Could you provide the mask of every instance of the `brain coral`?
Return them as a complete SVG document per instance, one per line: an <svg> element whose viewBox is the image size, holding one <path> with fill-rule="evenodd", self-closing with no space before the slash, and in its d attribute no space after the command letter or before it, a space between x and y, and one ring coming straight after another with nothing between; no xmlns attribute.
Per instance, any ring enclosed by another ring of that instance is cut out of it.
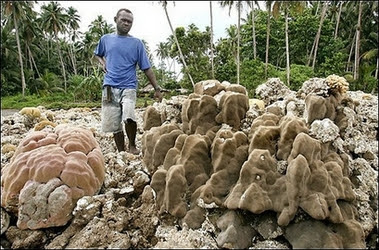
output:
<svg viewBox="0 0 379 250"><path fill-rule="evenodd" d="M33 229L64 225L71 217L71 212L78 199L85 195L94 195L99 191L103 182L105 173L103 155L100 148L91 131L86 129L62 124L55 127L54 132L38 131L33 132L21 141L9 164L2 169L1 182L1 205L9 211L18 213L18 226L22 229L28 228Z"/></svg>

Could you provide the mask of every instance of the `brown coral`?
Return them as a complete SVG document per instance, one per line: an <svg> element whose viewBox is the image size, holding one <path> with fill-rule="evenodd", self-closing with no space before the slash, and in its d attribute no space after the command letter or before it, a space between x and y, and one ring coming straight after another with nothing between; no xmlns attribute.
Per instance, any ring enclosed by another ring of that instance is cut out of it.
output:
<svg viewBox="0 0 379 250"><path fill-rule="evenodd" d="M219 107L221 111L215 118L216 122L220 124L223 123L228 124L236 130L238 130L240 127L241 120L246 117L246 113L249 109L249 100L247 95L239 93L233 91L226 91L222 96L220 100Z"/></svg>
<svg viewBox="0 0 379 250"><path fill-rule="evenodd" d="M215 118L218 113L218 109L216 100L212 96L206 95L200 96L196 94L191 94L187 100L183 104L181 117L183 122L183 131L188 134L206 134L207 131L213 127L218 125Z"/></svg>
<svg viewBox="0 0 379 250"><path fill-rule="evenodd" d="M79 198L85 195L92 195L98 192L103 182L105 173L104 166L104 159L98 144L90 131L86 129L64 125L58 125L53 132L47 132L37 131L32 133L21 141L9 165L2 169L1 184L2 192L1 203L8 211L15 212L19 212L19 220L18 224L23 228L34 228L64 225L70 218L71 210L73 205ZM48 206L44 211L49 211L50 207L60 208L59 213L35 213L34 209L28 209L27 207L34 206L42 199L49 199ZM48 184L55 179L54 184ZM27 190L41 190L36 192ZM26 195L31 192L35 195ZM60 197L58 200L51 197ZM43 224L40 220L44 220Z"/></svg>
<svg viewBox="0 0 379 250"><path fill-rule="evenodd" d="M225 86L221 84L218 80L203 80L205 81L201 81L195 84L194 89L194 93L201 95L207 95L214 96L220 92L220 91L225 90Z"/></svg>
<svg viewBox="0 0 379 250"><path fill-rule="evenodd" d="M162 126L162 120L161 115L157 109L152 106L148 106L143 115L143 122L144 120L143 129L146 131L153 127L159 127L161 124Z"/></svg>

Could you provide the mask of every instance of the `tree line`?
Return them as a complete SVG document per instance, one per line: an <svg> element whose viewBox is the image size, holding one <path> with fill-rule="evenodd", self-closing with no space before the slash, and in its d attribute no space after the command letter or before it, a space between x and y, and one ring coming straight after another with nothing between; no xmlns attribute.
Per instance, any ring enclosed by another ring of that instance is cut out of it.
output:
<svg viewBox="0 0 379 250"><path fill-rule="evenodd" d="M214 79L244 85L252 97L256 87L271 77L278 77L292 89L297 90L304 81L312 77L326 77L332 74L344 76L350 84L350 89L368 92L377 92L378 67L378 4L374 1L261 1L259 6L258 1L229 1L209 2L210 24L203 32L193 23L186 27L173 27L167 9L168 1L160 1L172 32L168 38L157 45L157 50L152 52L147 43L143 41L151 59L155 56L159 58L159 64L152 66L161 85L170 91L180 87L191 89L196 82L207 79ZM104 34L115 32L114 24L108 24L100 14L83 33L79 31L80 17L74 7L64 8L57 2L45 2L38 13L33 9L37 1L1 1L1 92L1 96L28 95L47 96L53 94L61 94L75 101L99 101L103 74L93 57L93 51L100 37ZM229 9L237 8L237 24L225 28L227 36L214 41L212 7L216 4ZM173 68L174 61L181 65L182 77L179 81ZM140 86L144 87L148 82L140 71L139 76ZM259 9L263 2L265 9Z"/></svg>

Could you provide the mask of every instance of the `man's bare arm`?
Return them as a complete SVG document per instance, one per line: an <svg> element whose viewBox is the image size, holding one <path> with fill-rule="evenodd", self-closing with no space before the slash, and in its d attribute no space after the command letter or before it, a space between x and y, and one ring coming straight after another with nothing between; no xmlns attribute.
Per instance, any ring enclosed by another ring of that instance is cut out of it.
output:
<svg viewBox="0 0 379 250"><path fill-rule="evenodd" d="M160 88L158 84L154 73L151 68L147 68L149 69L144 70L144 72L148 79L150 83L154 88L155 90L155 95L154 95L160 102L162 99L162 95L160 91Z"/></svg>
<svg viewBox="0 0 379 250"><path fill-rule="evenodd" d="M102 57L95 55L95 56L100 63L104 72L106 73L107 71L106 66L106 62L104 57Z"/></svg>

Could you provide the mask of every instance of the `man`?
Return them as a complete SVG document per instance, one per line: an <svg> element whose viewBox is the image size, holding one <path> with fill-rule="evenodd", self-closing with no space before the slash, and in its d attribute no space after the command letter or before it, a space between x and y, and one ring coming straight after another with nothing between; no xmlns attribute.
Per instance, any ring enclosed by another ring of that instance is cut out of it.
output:
<svg viewBox="0 0 379 250"><path fill-rule="evenodd" d="M154 97L161 101L162 95L153 72L143 44L141 40L130 35L129 32L133 23L133 15L131 11L127 9L120 9L114 18L116 24L117 34L107 34L102 36L94 52L105 73L102 92L102 111L101 115L103 132L113 132L115 142L119 152L125 151L124 136L122 123L125 123L125 130L129 140L129 145L128 152L135 154L139 154L139 150L137 149L135 139L136 139L137 125L135 116L136 94L138 86L136 67L138 63L138 67L143 70L149 81L155 89L155 93Z"/></svg>

